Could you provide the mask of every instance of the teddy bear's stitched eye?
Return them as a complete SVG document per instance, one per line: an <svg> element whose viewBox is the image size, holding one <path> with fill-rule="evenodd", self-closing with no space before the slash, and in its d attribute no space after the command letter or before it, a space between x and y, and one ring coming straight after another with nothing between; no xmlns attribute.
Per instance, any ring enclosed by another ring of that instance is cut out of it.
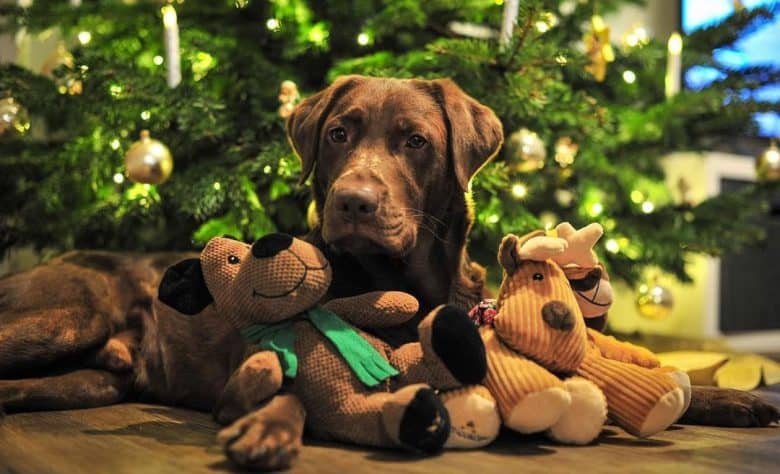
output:
<svg viewBox="0 0 780 474"><path fill-rule="evenodd" d="M544 277L541 273L535 273L533 276L533 280L540 281L541 281L545 278Z"/></svg>
<svg viewBox="0 0 780 474"><path fill-rule="evenodd" d="M229 264L236 264L240 262L240 260L237 256L233 255L229 255L227 259Z"/></svg>

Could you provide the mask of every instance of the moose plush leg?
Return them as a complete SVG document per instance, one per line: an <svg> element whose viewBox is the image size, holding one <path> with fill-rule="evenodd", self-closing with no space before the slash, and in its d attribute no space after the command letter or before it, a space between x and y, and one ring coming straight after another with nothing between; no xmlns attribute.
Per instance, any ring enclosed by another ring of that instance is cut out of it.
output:
<svg viewBox="0 0 780 474"><path fill-rule="evenodd" d="M561 417L547 432L549 437L561 443L583 445L592 442L600 433L607 417L607 401L602 391L593 383L581 377L571 377L563 382L571 397L572 402L570 407Z"/></svg>
<svg viewBox="0 0 780 474"><path fill-rule="evenodd" d="M13 411L58 410L86 408L109 405L123 401L130 387L131 378L129 374L119 375L104 370L78 370L60 375L32 379L0 380L0 407Z"/></svg>
<svg viewBox="0 0 780 474"><path fill-rule="evenodd" d="M595 383L605 393L611 418L630 433L640 437L651 436L665 429L677 420L684 404L684 395L682 390L668 375L630 364L604 358L595 347L591 347L577 373Z"/></svg>
<svg viewBox="0 0 780 474"><path fill-rule="evenodd" d="M427 383L439 389L446 389L482 382L486 372L485 350L478 331L471 320L465 312L452 306L439 306L429 313L418 326L419 342L406 344L395 350L390 356L390 363L404 375L398 380L402 385L418 383Z"/></svg>
<svg viewBox="0 0 780 474"><path fill-rule="evenodd" d="M496 399L504 424L513 430L523 433L532 433L542 431L554 425L569 407L571 402L570 396L563 384L557 377L537 364L505 346L492 329L482 329L482 336L488 355L488 373L484 383Z"/></svg>
<svg viewBox="0 0 780 474"><path fill-rule="evenodd" d="M297 458L301 445L306 413L302 405L294 394L282 394L272 398L263 406L241 418L219 432L217 440L231 460L242 467L261 470L274 470L287 468Z"/></svg>
<svg viewBox="0 0 780 474"><path fill-rule="evenodd" d="M0 378L21 374L32 369L42 367L67 357L71 357L89 349L99 347L108 339L110 331L108 319L91 312L85 307L79 306L13 313L0 314Z"/></svg>
<svg viewBox="0 0 780 474"><path fill-rule="evenodd" d="M221 394L214 409L214 415L217 422L221 424L228 424L256 408L264 401L278 392L282 386L283 378L282 370L278 357L274 352L262 351L254 354L247 359L242 364L231 376Z"/></svg>

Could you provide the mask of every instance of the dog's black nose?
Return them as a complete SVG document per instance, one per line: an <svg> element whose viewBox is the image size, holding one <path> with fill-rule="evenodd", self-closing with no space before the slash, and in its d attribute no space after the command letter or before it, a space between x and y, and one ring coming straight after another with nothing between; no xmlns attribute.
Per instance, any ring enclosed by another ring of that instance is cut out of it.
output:
<svg viewBox="0 0 780 474"><path fill-rule="evenodd" d="M378 208L379 198L377 191L373 186L368 185L364 185L353 188L343 188L336 191L333 197L336 210L343 216L348 219L354 221L365 219L373 216Z"/></svg>
<svg viewBox="0 0 780 474"><path fill-rule="evenodd" d="M281 233L273 233L258 239L252 246L252 255L256 258L266 258L274 256L291 246L293 241L293 237L289 235Z"/></svg>
<svg viewBox="0 0 780 474"><path fill-rule="evenodd" d="M551 301L542 306L542 315L543 319L547 325L554 329L564 331L569 331L573 329L575 322L575 317L567 306L562 301Z"/></svg>

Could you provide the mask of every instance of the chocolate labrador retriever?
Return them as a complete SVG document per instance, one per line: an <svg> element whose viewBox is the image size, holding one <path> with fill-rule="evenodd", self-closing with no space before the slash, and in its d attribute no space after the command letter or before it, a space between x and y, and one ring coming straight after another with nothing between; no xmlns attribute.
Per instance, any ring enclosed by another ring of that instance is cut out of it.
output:
<svg viewBox="0 0 780 474"><path fill-rule="evenodd" d="M209 313L188 318L157 302L157 288L164 268L186 256L179 254L135 255L94 252L71 252L29 271L0 279L0 405L11 411L80 408L141 399L213 411L219 423L234 423L219 434L229 456L240 464L264 467L284 467L295 455L302 422L299 403L291 396L276 397L269 405L252 394L262 393L251 350L227 322ZM480 300L485 271L468 259L466 244L473 217L468 191L470 178L498 151L502 140L501 124L491 110L472 99L450 81L399 80L347 76L300 104L287 122L290 141L303 162L302 182L310 175L320 224L307 238L323 250L333 265L334 279L329 298L376 290L406 290L420 299L420 314L447 301L466 310ZM777 410L745 392L697 388L688 417L690 421L733 426L763 426L777 419ZM412 339L417 320L379 335L395 345Z"/></svg>

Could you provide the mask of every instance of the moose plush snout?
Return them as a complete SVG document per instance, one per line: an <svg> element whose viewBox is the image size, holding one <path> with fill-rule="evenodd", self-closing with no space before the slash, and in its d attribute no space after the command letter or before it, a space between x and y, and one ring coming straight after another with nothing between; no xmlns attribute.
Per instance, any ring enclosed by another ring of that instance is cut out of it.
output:
<svg viewBox="0 0 780 474"><path fill-rule="evenodd" d="M542 306L542 317L546 324L553 329L564 331L569 331L574 328L575 316L566 304L560 301L550 301Z"/></svg>

